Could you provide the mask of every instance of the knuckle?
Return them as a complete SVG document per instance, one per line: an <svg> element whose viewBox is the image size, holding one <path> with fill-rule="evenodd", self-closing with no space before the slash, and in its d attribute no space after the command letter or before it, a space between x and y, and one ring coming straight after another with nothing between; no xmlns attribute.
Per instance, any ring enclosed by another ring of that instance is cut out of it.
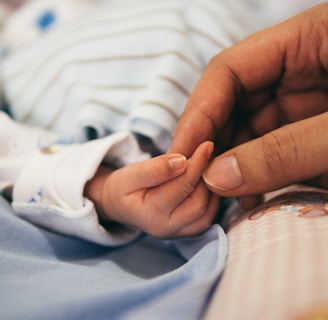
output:
<svg viewBox="0 0 328 320"><path fill-rule="evenodd" d="M197 187L198 181L196 181L196 182L191 179L188 178L184 180L181 186L183 194L187 195L191 195Z"/></svg>
<svg viewBox="0 0 328 320"><path fill-rule="evenodd" d="M197 220L202 219L206 214L208 208L208 204L207 201L203 200L205 201L198 201L196 205L194 207L194 216L195 216Z"/></svg>
<svg viewBox="0 0 328 320"><path fill-rule="evenodd" d="M159 168L161 167L157 165L153 165L144 169L145 171L145 175L148 176L149 179L153 181L157 181L158 177L160 176L162 172L162 168Z"/></svg>
<svg viewBox="0 0 328 320"><path fill-rule="evenodd" d="M299 154L297 141L293 133L289 130L288 125L277 130L272 131L268 133L262 137L261 149L264 159L265 168L271 176L280 176L284 175L286 178L290 177L293 172L302 168L302 162Z"/></svg>

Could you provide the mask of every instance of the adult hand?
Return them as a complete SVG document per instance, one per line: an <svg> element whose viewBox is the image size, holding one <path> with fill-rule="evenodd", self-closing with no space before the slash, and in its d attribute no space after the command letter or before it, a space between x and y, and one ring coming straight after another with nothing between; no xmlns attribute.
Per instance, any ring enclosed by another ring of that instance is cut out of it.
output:
<svg viewBox="0 0 328 320"><path fill-rule="evenodd" d="M328 113L324 113L328 110L328 4L321 4L286 21L256 34L215 56L211 61L197 85L179 122L170 152L178 152L189 156L202 141L209 140L214 141L220 155L211 162L203 176L211 191L224 196L242 196L257 195L295 183L321 176L318 180L323 187L328 187L328 179L321 175L328 171ZM244 197L245 208L254 206L254 197Z"/></svg>

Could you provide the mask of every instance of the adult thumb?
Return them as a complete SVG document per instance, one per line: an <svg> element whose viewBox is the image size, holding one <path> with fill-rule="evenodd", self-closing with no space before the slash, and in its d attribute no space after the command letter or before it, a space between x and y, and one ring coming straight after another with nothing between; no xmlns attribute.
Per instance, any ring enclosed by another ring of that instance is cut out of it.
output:
<svg viewBox="0 0 328 320"><path fill-rule="evenodd" d="M264 193L278 189L292 184L309 180L322 174L328 172L328 163L327 159L328 151L328 112L316 116L284 126L268 133L262 137L249 141L230 150L219 156L212 161L204 172L203 178L210 190L217 194L225 196L245 196Z"/></svg>

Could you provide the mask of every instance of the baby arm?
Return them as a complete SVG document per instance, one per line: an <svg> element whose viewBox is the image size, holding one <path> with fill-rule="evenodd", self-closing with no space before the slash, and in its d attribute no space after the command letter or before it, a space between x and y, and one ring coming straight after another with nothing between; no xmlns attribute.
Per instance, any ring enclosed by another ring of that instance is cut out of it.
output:
<svg viewBox="0 0 328 320"><path fill-rule="evenodd" d="M115 170L105 167L101 167L94 178L87 183L85 190L86 197L93 201L102 220L107 221L114 221L137 228L153 236L160 238L172 238L195 235L205 231L211 224L217 212L219 202L217 197L209 192L201 178L204 170L213 152L213 143L204 141L196 150L189 160L178 154L166 154Z"/></svg>

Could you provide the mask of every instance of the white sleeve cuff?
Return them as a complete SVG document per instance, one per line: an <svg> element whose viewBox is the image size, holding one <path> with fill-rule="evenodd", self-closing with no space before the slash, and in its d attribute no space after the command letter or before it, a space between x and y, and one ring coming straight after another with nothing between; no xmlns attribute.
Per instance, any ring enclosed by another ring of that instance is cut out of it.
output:
<svg viewBox="0 0 328 320"><path fill-rule="evenodd" d="M120 245L130 242L140 235L140 231L122 226L119 232L103 228L99 223L98 217L92 202L83 197L83 190L86 182L93 177L101 162L105 160L120 166L149 158L148 154L141 152L137 143L133 136L128 133L118 133L108 137L81 144L55 147L47 152L39 152L29 160L22 172L15 182L13 197L13 208L19 215L32 222L54 231L73 236L104 245Z"/></svg>
<svg viewBox="0 0 328 320"><path fill-rule="evenodd" d="M8 115L0 111L0 192L8 186L13 186L16 179L32 155L36 153L39 148L53 144L58 140L58 136L53 132L44 129L32 127L13 121Z"/></svg>

